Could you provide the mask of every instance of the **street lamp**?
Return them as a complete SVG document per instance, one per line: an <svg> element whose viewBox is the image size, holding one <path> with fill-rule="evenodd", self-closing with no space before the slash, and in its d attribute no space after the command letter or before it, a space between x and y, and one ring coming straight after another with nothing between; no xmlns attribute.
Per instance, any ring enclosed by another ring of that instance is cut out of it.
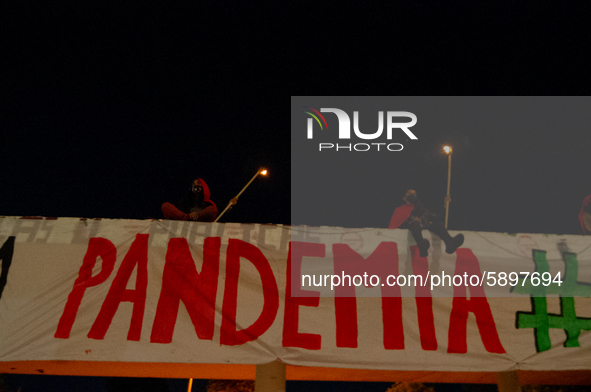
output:
<svg viewBox="0 0 591 392"><path fill-rule="evenodd" d="M448 222L449 209L450 195L450 188L451 166L451 162L452 150L451 146L450 146L445 145L443 149L448 156L448 173L447 188L447 192L445 200L445 207L446 211L445 220L445 227L447 230Z"/></svg>

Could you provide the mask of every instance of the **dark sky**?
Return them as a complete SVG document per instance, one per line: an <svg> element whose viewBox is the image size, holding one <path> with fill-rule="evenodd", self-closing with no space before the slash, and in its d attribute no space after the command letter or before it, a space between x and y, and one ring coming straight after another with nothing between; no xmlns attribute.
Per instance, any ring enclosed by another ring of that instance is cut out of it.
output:
<svg viewBox="0 0 591 392"><path fill-rule="evenodd" d="M287 102L287 96L270 98L263 95L268 88L248 80L257 73L230 42L216 39L210 17L188 9L166 14L165 9L146 9L120 5L111 10L87 3L41 13L23 9L21 18L12 18L9 22L18 34L9 36L10 72L4 75L1 158L3 184L0 191L1 215L29 215L144 219L161 218L160 205L166 201L176 203L187 190L192 179L202 177L210 188L220 212L262 166L268 167L270 175L254 182L223 221L255 223L289 223L290 155L288 131L277 118L279 98ZM238 17L240 9L235 9L227 18ZM28 28L19 28L24 20Z"/></svg>
<svg viewBox="0 0 591 392"><path fill-rule="evenodd" d="M223 221L290 224L291 152L286 110L288 95L526 95L582 94L585 84L577 83L576 62L565 62L548 55L543 70L535 55L559 46L563 52L580 53L580 43L543 32L535 41L517 20L530 18L527 6L511 9L511 18L496 18L508 11L507 7L485 8L476 19L459 18L458 24L496 25L497 39L504 42L510 37L517 41L505 47L506 56L519 56L519 69L492 56L486 68L477 50L465 59L470 65L460 70L459 58L441 49L457 36L457 26L443 32L441 46L420 48L431 40L425 29L411 28L414 46L395 39L394 49L408 61L416 61L412 79L402 74L391 53L362 43L347 29L321 22L327 10L321 9L301 20L303 30L312 26L332 36L343 30L343 41L360 50L341 53L317 40L284 35L280 9L229 2L219 9L212 6L112 5L77 4L43 8L26 3L9 13L1 28L6 41L2 62L8 66L2 76L0 165L2 172L0 214L144 219L161 217L160 204L179 200L194 177L205 178L220 212L262 165L269 168L270 177L257 179ZM384 227L406 188L417 187L428 206L440 205L446 174L445 159L437 149L446 141L455 145L452 185L454 228L468 230L578 233L576 215L583 197L591 191L588 159L590 142L588 128L566 129L560 125L561 112L549 116L557 121L539 130L527 120L508 126L504 114L489 107L487 123L500 125L483 131L459 116L440 119L441 128L430 127L418 146L407 153L409 178L398 179L399 187L368 190L383 197L377 203L370 198L355 204L356 213L366 218L353 220L352 225ZM434 27L443 26L434 11L418 6L398 11L426 18ZM565 12L572 27L582 20L575 11L546 9L539 16ZM358 17L373 19L376 30L389 24L387 18L361 12ZM347 225L337 220L300 219L297 224ZM402 31L414 24L410 18L398 20L392 32ZM463 35L463 45L476 45L482 37ZM315 50L320 50L327 67L314 66ZM379 53L383 61L364 63L367 53ZM312 189L308 195L313 202L321 195ZM525 60L524 51L532 52L531 65ZM423 61L426 53L434 53L432 62ZM360 11L351 5L345 8L352 13ZM381 72L389 78L372 79ZM350 182L363 174L351 173ZM561 72L551 72L559 63Z"/></svg>

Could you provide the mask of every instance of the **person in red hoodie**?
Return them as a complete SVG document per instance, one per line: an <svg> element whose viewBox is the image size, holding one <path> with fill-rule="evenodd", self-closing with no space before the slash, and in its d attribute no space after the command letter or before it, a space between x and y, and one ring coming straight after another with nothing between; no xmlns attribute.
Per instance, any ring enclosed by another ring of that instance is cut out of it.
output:
<svg viewBox="0 0 591 392"><path fill-rule="evenodd" d="M211 192L203 179L197 178L192 183L189 191L178 204L178 207L168 202L162 203L162 211L166 219L181 220L189 220L207 222L212 222L216 219L218 212L216 205L210 199Z"/></svg>
<svg viewBox="0 0 591 392"><path fill-rule="evenodd" d="M578 216L582 230L584 235L591 233L591 195L589 195L584 198L583 203Z"/></svg>
<svg viewBox="0 0 591 392"><path fill-rule="evenodd" d="M422 230L427 229L436 234L443 240L446 245L446 253L450 254L463 244L464 240L463 234L459 234L452 238L447 230L435 214L426 209L419 200L415 191L411 189L407 191L403 200L407 203L395 209L389 225L389 229L398 228L408 228L411 232L416 242L420 252L420 257L427 257L430 245L429 241L422 236Z"/></svg>

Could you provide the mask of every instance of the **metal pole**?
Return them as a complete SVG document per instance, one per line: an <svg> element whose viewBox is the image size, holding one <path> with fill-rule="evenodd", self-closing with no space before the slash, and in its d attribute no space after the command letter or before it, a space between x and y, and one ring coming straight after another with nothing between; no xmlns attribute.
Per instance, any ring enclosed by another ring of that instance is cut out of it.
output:
<svg viewBox="0 0 591 392"><path fill-rule="evenodd" d="M450 187L451 167L451 154L452 156L451 150L448 156L448 173L447 188L447 192L446 197L451 194L450 193ZM445 223L445 228L447 229L448 224L449 206L449 200L446 200L446 204L445 206L446 210Z"/></svg>
<svg viewBox="0 0 591 392"><path fill-rule="evenodd" d="M504 372L497 372L497 386L499 392L520 392L522 391L518 377L517 372L515 371L508 371Z"/></svg>
<svg viewBox="0 0 591 392"><path fill-rule="evenodd" d="M279 360L263 365L256 365L255 387L254 392L285 392L286 388L286 364Z"/></svg>
<svg viewBox="0 0 591 392"><path fill-rule="evenodd" d="M192 388L192 383L193 379L191 377L189 380L187 392L191 392Z"/></svg>
<svg viewBox="0 0 591 392"><path fill-rule="evenodd" d="M233 205L232 200L236 200L246 189L254 180L258 175L265 171L264 169L260 168L257 172L251 179L237 195L230 201L226 207L222 212L213 222L217 222L226 211Z"/></svg>

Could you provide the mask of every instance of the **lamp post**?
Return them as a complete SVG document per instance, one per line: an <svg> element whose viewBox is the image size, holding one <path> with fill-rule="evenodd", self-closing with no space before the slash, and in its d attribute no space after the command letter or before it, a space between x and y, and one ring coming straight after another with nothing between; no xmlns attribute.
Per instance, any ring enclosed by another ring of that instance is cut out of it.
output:
<svg viewBox="0 0 591 392"><path fill-rule="evenodd" d="M445 207L446 211L445 220L445 227L447 230L448 222L449 209L450 195L450 188L451 166L451 162L452 150L451 146L444 146L443 149L448 156L448 171L447 188L447 192L445 200Z"/></svg>
<svg viewBox="0 0 591 392"><path fill-rule="evenodd" d="M260 175L265 175L267 174L267 170L263 168L259 168L257 172L251 179L237 195L232 199L230 201L226 207L222 212L215 220L214 222L217 222L226 211L230 208L237 203L238 198L254 180L254 179Z"/></svg>

